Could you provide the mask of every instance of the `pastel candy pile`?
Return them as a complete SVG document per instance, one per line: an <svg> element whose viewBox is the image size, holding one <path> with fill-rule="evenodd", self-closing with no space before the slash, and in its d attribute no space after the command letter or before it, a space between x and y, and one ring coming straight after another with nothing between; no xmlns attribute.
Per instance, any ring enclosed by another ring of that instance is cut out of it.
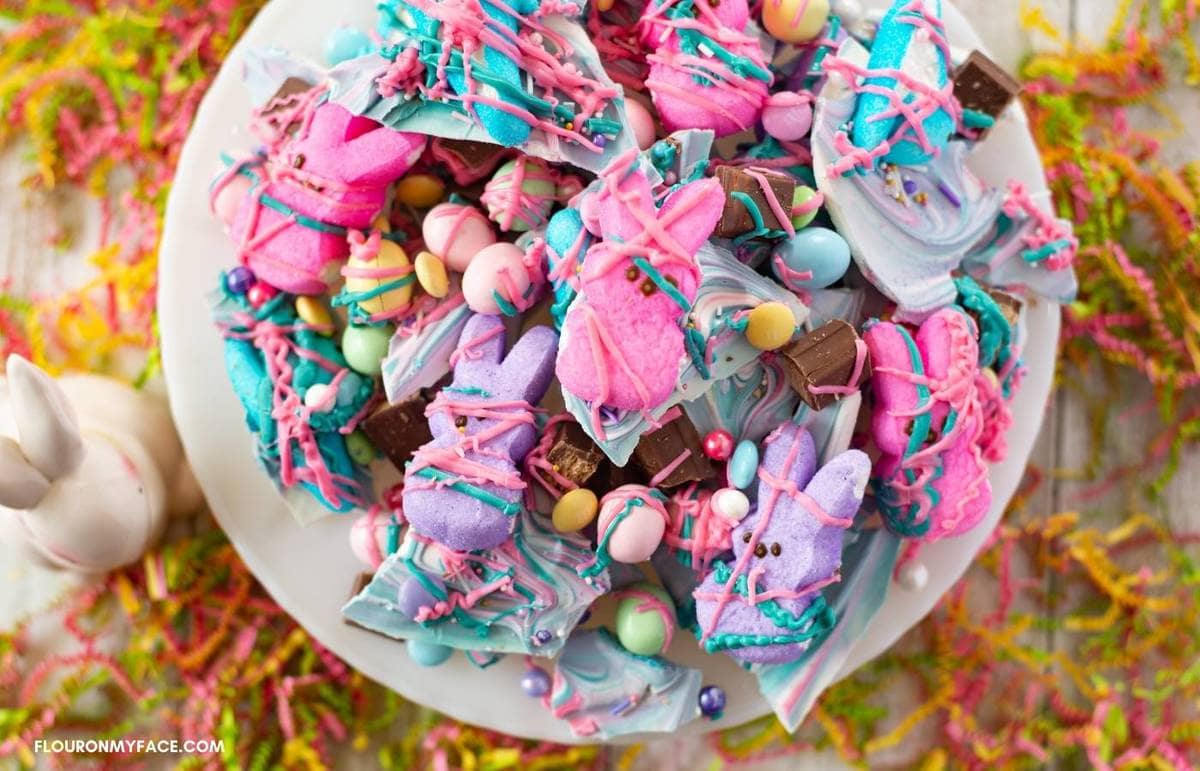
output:
<svg viewBox="0 0 1200 771"><path fill-rule="evenodd" d="M327 44L328 70L275 49L249 52L244 63L257 147L227 156L212 189L213 212L232 238L211 308L258 461L301 522L339 514L345 535L329 543L362 566L341 614L349 625L398 641L396 667L486 668L581 737L598 741L719 719L740 695L701 660L725 655L747 671L788 729L795 729L893 591L919 592L921 545L962 535L986 522L993 505L988 466L1004 458L1022 377L1023 305L1032 296L1069 301L1078 241L1026 182L976 177L964 161L1009 114L1018 84L985 56L949 45L938 0L896 0L875 28L849 4L809 0L621 0L592 3L479 0L383 0L374 32L340 28Z"/></svg>

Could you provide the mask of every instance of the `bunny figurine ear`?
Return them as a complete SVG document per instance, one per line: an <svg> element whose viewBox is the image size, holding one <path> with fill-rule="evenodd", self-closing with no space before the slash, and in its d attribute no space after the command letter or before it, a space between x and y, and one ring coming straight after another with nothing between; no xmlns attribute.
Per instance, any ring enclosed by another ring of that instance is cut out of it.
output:
<svg viewBox="0 0 1200 771"><path fill-rule="evenodd" d="M0 505L12 509L23 510L32 508L38 504L49 490L50 482L34 467L29 463L16 441L6 436L0 436Z"/></svg>
<svg viewBox="0 0 1200 771"><path fill-rule="evenodd" d="M780 426L775 432L766 439L766 446L760 466L762 470L780 480L794 482L797 488L803 490L812 478L816 469L817 455L813 438L806 429L789 421ZM759 499L763 498L771 486L767 480L760 479Z"/></svg>
<svg viewBox="0 0 1200 771"><path fill-rule="evenodd" d="M871 462L867 455L858 450L848 450L835 457L818 471L806 488L806 492L831 516L837 519L846 520L852 519L860 508L871 471Z"/></svg>
<svg viewBox="0 0 1200 771"><path fill-rule="evenodd" d="M506 337L504 323L500 317L486 314L475 314L467 321L460 335L458 345L451 358L454 368L454 385L459 387L468 386L484 386L493 375L504 354Z"/></svg>
<svg viewBox="0 0 1200 771"><path fill-rule="evenodd" d="M558 344L558 335L547 326L535 326L524 333L504 359L500 372L500 379L503 383L502 392L512 398L516 398L535 404L540 401L545 394L553 377Z"/></svg>
<svg viewBox="0 0 1200 771"><path fill-rule="evenodd" d="M716 178L708 178L682 186L666 199L659 213L658 219L665 229L688 254L694 254L710 237L721 217L725 201L725 194L721 184Z"/></svg>
<svg viewBox="0 0 1200 771"><path fill-rule="evenodd" d="M54 480L71 472L82 462L85 450L74 411L59 387L50 376L19 355L13 354L7 360L7 376L13 413L19 437L20 448L30 464L48 480Z"/></svg>

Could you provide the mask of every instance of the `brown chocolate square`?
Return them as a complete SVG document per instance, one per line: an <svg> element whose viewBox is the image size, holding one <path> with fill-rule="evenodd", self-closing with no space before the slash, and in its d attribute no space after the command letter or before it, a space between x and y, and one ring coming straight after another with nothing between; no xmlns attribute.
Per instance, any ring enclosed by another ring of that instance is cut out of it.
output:
<svg viewBox="0 0 1200 771"><path fill-rule="evenodd" d="M597 445L578 423L569 422L563 424L546 456L547 461L552 464L556 472L581 487L587 486L600 469L606 458Z"/></svg>
<svg viewBox="0 0 1200 771"><path fill-rule="evenodd" d="M997 119L1021 90L1020 83L996 63L980 51L975 50L958 68L954 74L954 95L963 108L984 114Z"/></svg>
<svg viewBox="0 0 1200 771"><path fill-rule="evenodd" d="M742 193L749 197L759 212L764 227L770 230L782 230L783 226L770 205L756 174L765 178L772 195L786 213L791 211L795 187L795 180L789 175L762 169L747 170L730 166L719 166L716 171L716 177L724 189L726 196L724 210L713 234L719 237L733 238L752 231L756 228L750 209L735 193Z"/></svg>
<svg viewBox="0 0 1200 771"><path fill-rule="evenodd" d="M813 393L811 388L834 386L849 387L857 390L870 374L869 356L864 362L862 371L857 382L852 383L858 352L859 337L853 325L841 320L833 320L795 341L779 351L790 386L811 409L820 410L839 400L843 394L831 393Z"/></svg>
<svg viewBox="0 0 1200 771"><path fill-rule="evenodd" d="M426 400L418 396L398 404L384 406L362 422L361 427L374 446L381 452L402 472L415 451L433 438L425 416Z"/></svg>
<svg viewBox="0 0 1200 771"><path fill-rule="evenodd" d="M703 453L701 441L696 428L685 413L657 429L642 435L633 455L633 460L652 478L686 453L686 457L656 486L664 488L672 488L691 482L699 482L715 477L715 471L710 461Z"/></svg>

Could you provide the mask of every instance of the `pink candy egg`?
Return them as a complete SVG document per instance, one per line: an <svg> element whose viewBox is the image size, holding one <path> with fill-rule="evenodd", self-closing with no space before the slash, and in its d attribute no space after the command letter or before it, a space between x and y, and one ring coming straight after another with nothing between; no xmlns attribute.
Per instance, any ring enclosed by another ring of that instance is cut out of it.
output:
<svg viewBox="0 0 1200 771"><path fill-rule="evenodd" d="M389 537L389 529L393 521L391 513L376 511L359 517L351 526L349 537L350 546L353 553L360 562L372 570L377 570L386 557Z"/></svg>
<svg viewBox="0 0 1200 771"><path fill-rule="evenodd" d="M762 114L762 124L767 133L776 139L783 141L797 141L803 138L811 129L813 114L811 105L808 99L798 94L787 92L782 92L773 95L769 98Z"/></svg>
<svg viewBox="0 0 1200 771"><path fill-rule="evenodd" d="M657 136L657 131L654 118L646 107L634 99L626 99L625 106L627 121L633 130L637 144L641 150L646 150L655 143Z"/></svg>
<svg viewBox="0 0 1200 771"><path fill-rule="evenodd" d="M607 549L612 559L618 562L634 564L647 561L661 543L664 535L667 518L666 510L661 501L653 497L651 489L638 485L625 485L609 493L603 498L597 522L597 531L602 543L607 539ZM634 498L643 502L637 504Z"/></svg>
<svg viewBox="0 0 1200 771"><path fill-rule="evenodd" d="M479 209L468 205L452 203L442 203L430 210L422 222L422 233L426 249L442 259L445 264L453 270L463 273L477 254L487 247L496 243L497 238L486 216Z"/></svg>
<svg viewBox="0 0 1200 771"><path fill-rule="evenodd" d="M497 314L502 312L500 299L513 306L519 305L531 283L529 274L523 263L524 253L519 247L507 242L499 242L483 248L468 265L464 274L461 288L467 304L474 312L486 314Z"/></svg>

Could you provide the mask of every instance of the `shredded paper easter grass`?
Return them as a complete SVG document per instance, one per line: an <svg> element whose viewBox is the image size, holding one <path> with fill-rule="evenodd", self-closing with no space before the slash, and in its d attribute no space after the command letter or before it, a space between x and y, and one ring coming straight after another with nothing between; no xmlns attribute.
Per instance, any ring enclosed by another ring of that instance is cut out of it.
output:
<svg viewBox="0 0 1200 771"><path fill-rule="evenodd" d="M1059 41L1060 50L1024 62L1025 101L1060 213L1073 221L1080 240L1078 301L1065 311L1061 383L1132 372L1151 386L1162 430L1141 453L1146 462L1133 470L1105 468L1102 449L1115 441L1112 415L1129 405L1096 402L1095 461L1083 472L1094 482L1123 490L1124 520L1102 528L1092 511L1038 511L1026 501L1053 471L1030 469L1025 489L965 580L893 650L829 691L795 738L770 717L709 738L717 766L829 747L852 764L902 763L928 769L1025 767L1190 768L1200 762L1200 535L1170 531L1155 500L1200 432L1200 307L1200 149L1182 163L1169 163L1162 147L1173 127L1167 88L1200 98L1200 11L1195 1L1124 2L1103 42L1073 46L1031 4L1021 7L1026 26ZM180 759L181 768L325 768L357 752L388 768L550 769L640 765L642 751L560 747L520 741L442 719L367 681L306 635L266 594L219 533L166 545L82 594L62 600L53 617L77 644L74 653L27 661L32 625L0 635L0 764L32 765L35 740L81 732L92 737L221 738L224 752ZM140 355L142 380L156 372L155 281L162 213L177 158L196 108L222 60L261 3L242 0L0 1L0 147L27 160L29 189L80 188L96 200L103 214L99 243L91 245L92 279L53 297L0 294L0 336L5 354L17 350L50 369L109 371L118 352ZM1157 130L1135 129L1134 114L1156 116ZM63 245L29 244L31 260ZM97 755L97 767L134 759Z"/></svg>

